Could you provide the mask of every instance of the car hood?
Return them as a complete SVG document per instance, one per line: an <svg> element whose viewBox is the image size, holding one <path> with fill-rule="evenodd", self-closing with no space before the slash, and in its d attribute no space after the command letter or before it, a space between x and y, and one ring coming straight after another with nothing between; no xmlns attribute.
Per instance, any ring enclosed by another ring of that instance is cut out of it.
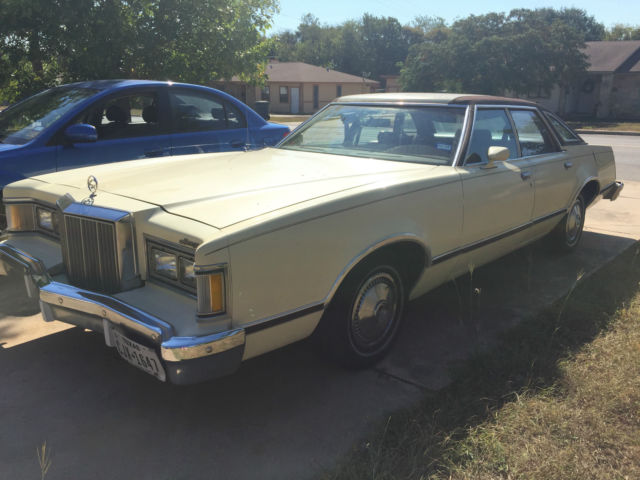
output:
<svg viewBox="0 0 640 480"><path fill-rule="evenodd" d="M220 229L280 209L322 197L389 180L389 176L433 168L425 165L268 148L252 152L193 155L127 162L83 168L39 177L43 180L76 187L87 193L87 177L92 174L98 181L97 205L102 191L135 199L160 206L168 212L197 220Z"/></svg>

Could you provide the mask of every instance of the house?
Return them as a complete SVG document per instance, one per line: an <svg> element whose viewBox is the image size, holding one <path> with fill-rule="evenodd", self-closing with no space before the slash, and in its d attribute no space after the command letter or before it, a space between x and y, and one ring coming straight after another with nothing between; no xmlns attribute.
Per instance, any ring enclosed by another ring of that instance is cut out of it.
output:
<svg viewBox="0 0 640 480"><path fill-rule="evenodd" d="M380 84L374 80L300 62L280 62L272 59L267 65L265 71L267 82L264 87L252 86L240 81L238 77L233 77L230 81L216 82L214 86L232 95L251 106L257 101L265 100L270 102L270 112L282 114L312 114L331 102L334 98L346 95L375 92Z"/></svg>
<svg viewBox="0 0 640 480"><path fill-rule="evenodd" d="M605 41L587 42L584 51L590 64L585 75L567 89L556 87L546 94L538 92L528 97L546 107L568 117L582 116L601 119L614 119L625 120L640 119L640 40L635 41Z"/></svg>

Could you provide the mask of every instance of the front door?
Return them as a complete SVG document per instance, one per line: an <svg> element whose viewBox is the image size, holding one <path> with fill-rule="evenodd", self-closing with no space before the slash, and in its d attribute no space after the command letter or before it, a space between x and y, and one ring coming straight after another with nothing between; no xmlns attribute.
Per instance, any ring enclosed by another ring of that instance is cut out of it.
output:
<svg viewBox="0 0 640 480"><path fill-rule="evenodd" d="M299 88L297 87L292 87L291 90L291 95L290 112L291 114L295 114L299 113Z"/></svg>
<svg viewBox="0 0 640 480"><path fill-rule="evenodd" d="M470 141L466 151L464 165L458 168L462 180L464 200L463 244L472 249L485 245L489 245L501 240L502 248L518 244L518 239L510 236L531 221L534 202L534 179L531 159L519 158L517 142L510 119L504 109L477 109ZM511 155L507 161L488 164L488 149L492 146L501 146L509 149ZM487 258L493 254L490 247Z"/></svg>
<svg viewBox="0 0 640 480"><path fill-rule="evenodd" d="M170 138L167 130L165 114L166 102L160 91L151 89L129 91L100 100L78 115L71 123L82 123L95 125L98 136L97 142L91 143L68 144L62 139L56 149L57 170L63 170L90 165L170 155ZM63 138L62 131L59 138Z"/></svg>

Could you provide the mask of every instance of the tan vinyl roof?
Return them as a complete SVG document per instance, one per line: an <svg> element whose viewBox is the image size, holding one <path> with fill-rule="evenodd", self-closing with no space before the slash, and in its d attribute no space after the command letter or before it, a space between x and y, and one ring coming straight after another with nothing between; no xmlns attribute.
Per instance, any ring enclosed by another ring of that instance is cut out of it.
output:
<svg viewBox="0 0 640 480"><path fill-rule="evenodd" d="M417 103L432 104L436 103L445 104L484 104L507 105L512 104L533 106L537 104L530 101L512 98L496 96L454 93L428 93L394 92L392 93L382 93L351 95L338 98L334 102L373 103Z"/></svg>
<svg viewBox="0 0 640 480"><path fill-rule="evenodd" d="M587 42L585 50L587 57L587 61L591 63L587 71L594 72L619 72L640 71L640 40L634 41L609 41Z"/></svg>

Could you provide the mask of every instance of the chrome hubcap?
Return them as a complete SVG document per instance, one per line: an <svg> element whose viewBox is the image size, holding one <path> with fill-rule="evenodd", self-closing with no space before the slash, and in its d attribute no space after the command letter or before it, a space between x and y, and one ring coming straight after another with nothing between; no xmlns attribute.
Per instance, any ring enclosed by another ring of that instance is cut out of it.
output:
<svg viewBox="0 0 640 480"><path fill-rule="evenodd" d="M399 304L398 287L394 279L390 274L383 272L378 272L366 280L357 293L352 311L350 324L353 343L358 350L365 351L370 351L384 345L395 325Z"/></svg>
<svg viewBox="0 0 640 480"><path fill-rule="evenodd" d="M568 214L566 225L566 239L569 244L573 244L577 239L579 235L582 224L583 219L582 212L580 204L576 201Z"/></svg>

